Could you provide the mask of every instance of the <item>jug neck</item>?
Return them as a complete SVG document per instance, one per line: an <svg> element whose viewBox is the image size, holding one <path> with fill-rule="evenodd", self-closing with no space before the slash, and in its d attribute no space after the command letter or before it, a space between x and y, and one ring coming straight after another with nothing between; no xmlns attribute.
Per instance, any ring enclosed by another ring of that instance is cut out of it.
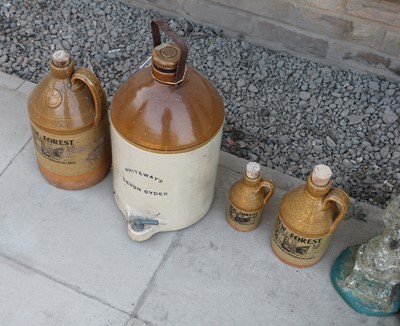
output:
<svg viewBox="0 0 400 326"><path fill-rule="evenodd" d="M261 177L259 176L256 178L249 178L246 173L247 172L244 172L242 181L245 186L250 187L254 187L254 188L258 187L258 186L260 182Z"/></svg>
<svg viewBox="0 0 400 326"><path fill-rule="evenodd" d="M305 187L305 191L308 196L315 198L321 198L325 196L330 190L332 186L332 180L331 180L324 186L318 186L313 183L311 175L307 176L307 181Z"/></svg>
<svg viewBox="0 0 400 326"><path fill-rule="evenodd" d="M178 76L178 68L180 63L181 57L181 51L179 47L174 43L163 43L153 48L152 54L152 63L151 72L154 79L160 83L170 85L174 85L178 84L183 81L186 73L186 67L183 76Z"/></svg>
<svg viewBox="0 0 400 326"><path fill-rule="evenodd" d="M74 73L75 65L74 67L74 62L67 51L66 51L61 50L54 53L50 62L50 69L53 77L57 79L69 79L72 75Z"/></svg>

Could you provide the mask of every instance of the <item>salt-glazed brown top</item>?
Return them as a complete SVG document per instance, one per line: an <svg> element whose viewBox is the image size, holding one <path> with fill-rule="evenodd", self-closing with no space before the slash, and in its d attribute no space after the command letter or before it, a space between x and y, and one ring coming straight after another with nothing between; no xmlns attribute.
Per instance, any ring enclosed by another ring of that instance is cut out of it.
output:
<svg viewBox="0 0 400 326"><path fill-rule="evenodd" d="M183 80L175 85L157 80L152 75L153 66L140 70L129 78L119 89L113 99L110 110L111 120L114 127L128 142L148 150L175 152L192 150L209 141L220 129L223 123L224 115L224 108L222 99L212 84L193 68L186 66L186 73Z"/></svg>
<svg viewBox="0 0 400 326"><path fill-rule="evenodd" d="M298 187L286 193L282 199L279 211L280 218L289 228L298 234L307 237L311 237L324 236L330 234L336 229L337 225L343 218L349 204L349 199L347 194L343 191L336 188L332 188L332 183L331 179L325 186L318 186L313 183L311 179L311 175L309 175L306 184Z"/></svg>
<svg viewBox="0 0 400 326"><path fill-rule="evenodd" d="M78 132L86 129L92 126L95 118L95 106L93 97L91 91L86 85L79 81L72 83L71 78L75 71L74 62L69 56L58 56L55 54L50 62L50 73L43 78L33 90L28 99L28 108L31 121L43 129L50 132L63 133ZM101 115L105 115L102 111Z"/></svg>

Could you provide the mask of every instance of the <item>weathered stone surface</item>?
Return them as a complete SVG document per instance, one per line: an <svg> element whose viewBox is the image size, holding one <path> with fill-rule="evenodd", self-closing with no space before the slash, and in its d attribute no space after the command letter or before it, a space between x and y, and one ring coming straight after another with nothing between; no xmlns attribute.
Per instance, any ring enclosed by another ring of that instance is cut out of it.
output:
<svg viewBox="0 0 400 326"><path fill-rule="evenodd" d="M122 0L120 1L129 5L133 5L148 8L158 8L171 13L175 13L175 15L180 12L181 8L181 1L167 0Z"/></svg>
<svg viewBox="0 0 400 326"><path fill-rule="evenodd" d="M347 1L339 0L284 0L272 1L254 0L250 1L230 0L182 0L178 1L166 0L123 0L123 2L148 8L156 8L162 12L175 17L183 17L219 28L228 34L240 37L275 50L282 50L326 59L335 64L345 64L349 67L381 74L396 79L400 70L400 59L398 55L397 28L400 28L399 19L400 5L387 0L379 1L378 5L375 0L351 0ZM390 29L385 39L386 28ZM374 49L375 53L369 51Z"/></svg>
<svg viewBox="0 0 400 326"><path fill-rule="evenodd" d="M389 24L396 26L400 26L400 7L398 1L383 0L379 1L373 0L348 0L347 3L346 10L348 14Z"/></svg>
<svg viewBox="0 0 400 326"><path fill-rule="evenodd" d="M298 0L298 2L324 9L335 11L341 10L342 5L342 0Z"/></svg>
<svg viewBox="0 0 400 326"><path fill-rule="evenodd" d="M348 59L352 59L356 61L363 62L372 65L377 65L375 66L382 65L386 67L389 67L391 63L391 59L385 56L380 55L373 52L358 52L354 54L350 54L343 56L343 59L347 60Z"/></svg>
<svg viewBox="0 0 400 326"><path fill-rule="evenodd" d="M256 0L251 1L233 0L212 0L209 2L220 4L220 5L230 7L249 12L265 17L284 22L290 23L294 21L297 15L299 10L299 6L294 6L293 1L287 0L272 1Z"/></svg>
<svg viewBox="0 0 400 326"><path fill-rule="evenodd" d="M353 26L353 31L345 35L344 35L343 39L348 41L362 45L373 47L379 49L383 38L384 38L386 30L382 25L367 21L356 20L352 22Z"/></svg>
<svg viewBox="0 0 400 326"><path fill-rule="evenodd" d="M399 56L400 52L400 28L396 29L391 30L393 31L387 31L387 32L384 39L382 49L386 52L395 55Z"/></svg>
<svg viewBox="0 0 400 326"><path fill-rule="evenodd" d="M344 39L346 35L351 35L353 31L353 22L345 18L326 11L322 11L316 8L308 8L301 8L299 16L297 23L298 26L306 30L317 33L332 37L338 39Z"/></svg>
<svg viewBox="0 0 400 326"><path fill-rule="evenodd" d="M317 57L325 57L329 46L328 41L308 35L307 32L283 27L279 25L275 24L268 20L260 18L257 23L253 35L258 38L261 38L265 41L282 44L290 50L313 55Z"/></svg>
<svg viewBox="0 0 400 326"><path fill-rule="evenodd" d="M183 13L186 13L190 17L195 20L214 25L219 24L223 27L239 33L242 35L250 34L254 30L253 22L251 15L246 12L223 6L216 3L192 0L188 0L183 3L182 7Z"/></svg>

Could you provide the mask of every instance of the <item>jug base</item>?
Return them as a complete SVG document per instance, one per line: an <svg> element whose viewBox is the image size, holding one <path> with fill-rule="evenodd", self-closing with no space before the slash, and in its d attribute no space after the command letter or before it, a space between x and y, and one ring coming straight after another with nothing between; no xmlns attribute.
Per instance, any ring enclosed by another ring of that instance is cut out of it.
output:
<svg viewBox="0 0 400 326"><path fill-rule="evenodd" d="M49 170L44 167L38 162L39 168L44 178L52 185L58 188L68 190L76 190L88 188L98 183L105 178L109 171L111 167L111 160L107 160L96 169L80 175L72 176L66 176L57 174Z"/></svg>

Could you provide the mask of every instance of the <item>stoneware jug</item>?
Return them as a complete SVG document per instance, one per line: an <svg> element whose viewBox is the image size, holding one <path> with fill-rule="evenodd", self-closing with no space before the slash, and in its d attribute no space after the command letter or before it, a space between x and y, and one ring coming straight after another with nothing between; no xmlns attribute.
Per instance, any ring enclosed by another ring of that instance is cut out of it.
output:
<svg viewBox="0 0 400 326"><path fill-rule="evenodd" d="M350 203L348 195L344 191L332 187L331 177L332 173L329 167L325 165L317 165L314 169L311 175L308 176L306 184L298 187L286 193L281 202L277 219L276 220L271 239L271 245L274 252L281 260L288 264L299 267L306 267L317 263L323 256L328 246L331 236L339 224L343 219Z"/></svg>
<svg viewBox="0 0 400 326"><path fill-rule="evenodd" d="M226 218L229 224L234 228L240 231L250 231L256 229L261 222L263 209L274 192L275 187L271 180L265 179L261 179L260 172L260 165L255 162L251 162L246 165L246 170L243 175L243 178L234 183L231 188L229 194L229 204Z"/></svg>
<svg viewBox="0 0 400 326"><path fill-rule="evenodd" d="M154 44L151 66L137 71L119 88L112 101L110 110L113 159L113 184L116 203L128 222L128 234L133 240L140 241L145 240L157 232L182 229L200 220L208 212L213 200L224 116L224 108L222 99L210 82L197 71L186 64L188 49L183 40L162 20L154 20L151 24ZM160 29L172 39L172 43L161 43Z"/></svg>
<svg viewBox="0 0 400 326"><path fill-rule="evenodd" d="M47 181L56 187L71 190L89 187L101 181L110 169L111 161L111 153L106 96L96 76L90 71L84 68L75 70L74 63L68 51L60 50L54 53L50 62L50 73L41 80L31 93L28 99L28 109L38 165L42 174Z"/></svg>

